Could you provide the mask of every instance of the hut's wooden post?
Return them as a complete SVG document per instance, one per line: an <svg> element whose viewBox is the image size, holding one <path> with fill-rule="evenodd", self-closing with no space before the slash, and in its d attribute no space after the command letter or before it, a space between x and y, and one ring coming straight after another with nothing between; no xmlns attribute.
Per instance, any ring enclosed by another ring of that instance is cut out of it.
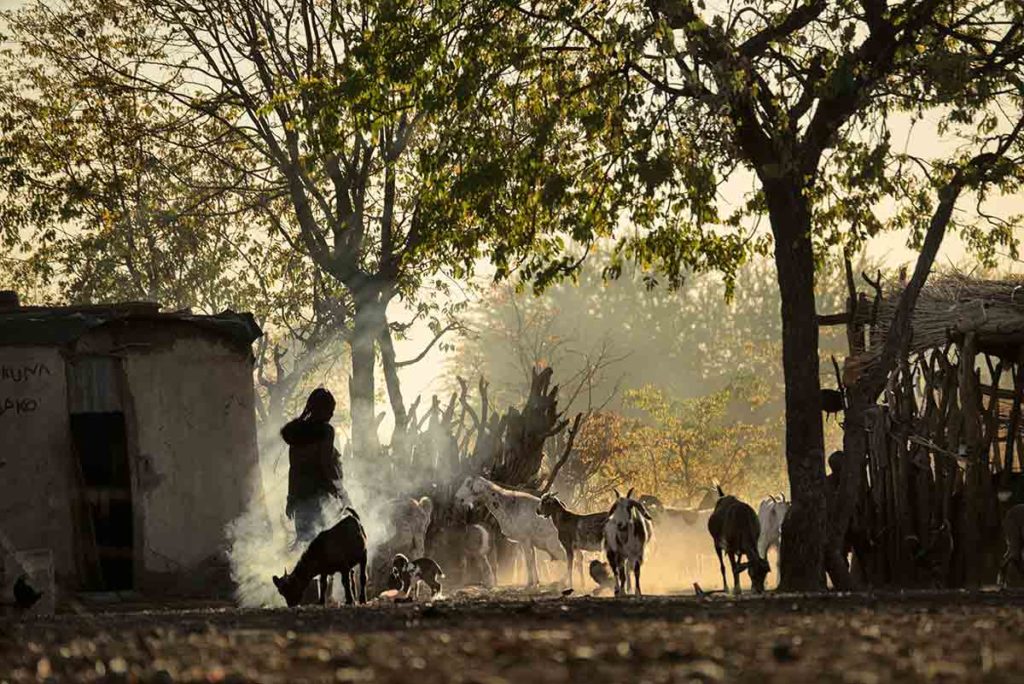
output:
<svg viewBox="0 0 1024 684"><path fill-rule="evenodd" d="M913 577L915 570L914 562L906 543L906 538L912 534L913 528L911 509L908 498L910 493L911 483L910 475L911 471L910 454L908 447L908 437L912 430L912 424L915 411L912 383L912 375L906 358L899 360L900 370L900 383L896 390L897 401L896 412L898 425L893 434L895 442L892 448L894 464L894 495L895 529L894 540L896 551L897 584L902 584ZM926 538L920 537L922 544Z"/></svg>
<svg viewBox="0 0 1024 684"><path fill-rule="evenodd" d="M965 585L970 588L980 587L980 559L976 551L979 546L979 528L981 457L982 442L980 401L978 387L978 379L974 364L977 353L976 333L968 332L964 337L959 357L960 396L963 425L963 443L966 449L967 469L965 473L962 526L963 549L969 551L964 555Z"/></svg>
<svg viewBox="0 0 1024 684"><path fill-rule="evenodd" d="M885 464L887 455L888 427L883 407L875 406L864 412L869 441L867 458L870 480L869 501L871 525L866 531L872 543L870 570L873 585L886 583L888 564L887 560L885 532L889 523L885 502L886 480L886 468Z"/></svg>

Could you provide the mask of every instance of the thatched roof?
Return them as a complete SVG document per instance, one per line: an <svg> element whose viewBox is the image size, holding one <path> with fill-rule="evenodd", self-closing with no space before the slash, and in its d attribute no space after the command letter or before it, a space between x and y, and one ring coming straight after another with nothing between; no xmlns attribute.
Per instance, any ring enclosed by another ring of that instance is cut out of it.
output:
<svg viewBox="0 0 1024 684"><path fill-rule="evenodd" d="M979 351L1006 358L1016 359L1024 347L1024 276L1015 276L1001 280L978 279L959 273L933 274L920 293L913 317L910 350L915 353L941 347L969 332L976 333ZM877 308L877 319L871 302L858 306L857 323L872 324L869 350L847 361L847 371L859 374L875 362L882 349L904 285L896 284L885 288Z"/></svg>

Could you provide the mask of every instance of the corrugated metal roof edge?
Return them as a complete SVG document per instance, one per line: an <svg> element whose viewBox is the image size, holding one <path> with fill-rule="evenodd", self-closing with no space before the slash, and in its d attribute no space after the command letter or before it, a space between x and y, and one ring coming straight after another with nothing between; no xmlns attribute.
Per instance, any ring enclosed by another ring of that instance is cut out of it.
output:
<svg viewBox="0 0 1024 684"><path fill-rule="evenodd" d="M121 307L116 306L35 308L34 307L0 312L0 346L60 346L72 343L94 329L110 323L146 321L153 322L178 322L194 325L249 348L263 333L251 313L236 313L230 310L213 315L198 315L172 312L162 313L152 307L144 307L133 305Z"/></svg>

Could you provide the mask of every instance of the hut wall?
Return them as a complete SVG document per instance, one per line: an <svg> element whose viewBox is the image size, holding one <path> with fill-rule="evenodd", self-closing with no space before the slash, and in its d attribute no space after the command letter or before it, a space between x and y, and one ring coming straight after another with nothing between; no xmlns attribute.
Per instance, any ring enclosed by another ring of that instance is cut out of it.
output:
<svg viewBox="0 0 1024 684"><path fill-rule="evenodd" d="M0 557L12 550L3 548L7 543L19 550L49 548L52 552L56 579L63 586L76 586L77 580L72 511L73 475L67 401L65 363L59 351L52 347L1 347L0 352L0 462L0 533L4 538L0 548Z"/></svg>
<svg viewBox="0 0 1024 684"><path fill-rule="evenodd" d="M176 339L173 345L126 356L125 367L138 470L137 483L143 547L143 573L175 573L192 567L226 547L226 527L244 511L259 483L251 360L245 355L211 338Z"/></svg>

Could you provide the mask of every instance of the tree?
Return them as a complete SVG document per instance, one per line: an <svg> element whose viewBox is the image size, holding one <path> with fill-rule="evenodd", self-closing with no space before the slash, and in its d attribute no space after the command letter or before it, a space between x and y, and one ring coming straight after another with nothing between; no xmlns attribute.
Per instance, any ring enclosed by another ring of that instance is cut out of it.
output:
<svg viewBox="0 0 1024 684"><path fill-rule="evenodd" d="M854 247L883 228L907 227L918 240L928 219L931 190L944 184L961 158L961 151L932 148L915 159L893 140L893 126L898 117L913 123L928 115L939 120L938 133L967 143L978 151L992 150L996 131L1012 129L1019 110L1019 72L1024 49L1021 9L1014 3L909 1L893 5L879 1L782 3L767 1L711 8L685 0L648 0L643 3L531 3L521 9L542 24L561 26L559 55L580 67L618 76L614 98L630 107L610 130L607 146L631 148L634 162L620 166L618 183L623 190L645 189L661 206L661 219L627 245L637 257L659 264L671 277L718 262L731 274L747 250L764 248L750 219L768 217L781 298L783 371L785 376L786 454L794 504L783 535L782 586L791 589L823 589L826 527L822 428L818 360L818 322L813 293L815 268L830 245ZM717 192L737 168L750 177L756 189L738 209L723 216ZM982 230L968 219L954 222L977 244L1012 242L1012 225L999 222Z"/></svg>
<svg viewBox="0 0 1024 684"><path fill-rule="evenodd" d="M519 13L499 2L310 2L306 1L70 0L55 10L38 5L36 10L84 44L68 46L80 74L111 73L131 88L184 108L186 118L210 133L191 141L188 147L231 169L219 190L287 207L277 232L344 292L352 307L350 399L355 453L372 455L377 449L374 408L375 353L379 349L398 431L408 417L398 383L387 306L397 297L416 307L424 284L444 291L448 277L460 278L472 269L485 237L502 235L501 248L494 248L496 262L512 262L521 245L530 244L579 200L540 183L553 163L572 174L573 146L549 121L558 121L545 102L543 82L522 77L516 67L531 60ZM596 222L606 215L586 196L587 216ZM227 153L239 148L252 162L233 165ZM155 39L139 49L137 24Z"/></svg>
<svg viewBox="0 0 1024 684"><path fill-rule="evenodd" d="M1 269L28 302L56 300L74 304L142 300L158 302L170 309L192 309L213 315L227 308L252 312L265 333L257 353L258 376L267 402L257 404L262 420L278 425L303 373L293 373L282 363L284 338L297 341L294 366L305 369L313 365L312 350L324 347L345 328L346 311L330 307L339 297L325 287L314 270L272 229L270 207L248 202L219 188L235 167L249 165L253 158L241 149L224 151L219 160L191 147L193 141L216 135L211 125L186 117L184 108L132 87L130 81L111 69L82 70L80 62L91 51L109 60L119 47L65 28L64 17L41 7L4 15L12 46L0 51L0 68L6 76L0 87L0 109L6 190L0 222L10 239ZM136 52L153 49L153 38L138 17L127 13L119 19ZM79 18L90 26L114 20L113 7L98 6L92 15Z"/></svg>
<svg viewBox="0 0 1024 684"><path fill-rule="evenodd" d="M724 300L725 283L714 274L691 274L676 290L656 283L649 274L625 264L618 279L607 281L602 274L615 257L613 244L595 245L573 280L550 285L539 295L516 291L507 284L493 286L466 314L467 334L461 339L449 365L457 376L479 371L490 380L491 396L498 404L522 401L522 381L537 364L554 366L568 411L581 410L587 415L572 453L562 470L555 488L586 506L604 497L612 486L627 483L659 488L653 491L688 506L694 490L716 478L732 490L760 495L780 485L774 475L781 473L784 383L777 359L781 343L781 325L776 313L779 297L771 260L757 257L738 269L733 301ZM751 441L735 440L735 448L698 449L704 431L672 428L696 420L696 406L708 409L712 421L732 422ZM842 263L830 258L823 266L818 282L818 307L824 311L841 310L847 293ZM832 328L822 336L821 357L843 354L846 338ZM827 424L829 443L837 445L842 441L837 420ZM678 465L697 451L702 467L686 470ZM854 267L875 273L877 265L861 260Z"/></svg>

